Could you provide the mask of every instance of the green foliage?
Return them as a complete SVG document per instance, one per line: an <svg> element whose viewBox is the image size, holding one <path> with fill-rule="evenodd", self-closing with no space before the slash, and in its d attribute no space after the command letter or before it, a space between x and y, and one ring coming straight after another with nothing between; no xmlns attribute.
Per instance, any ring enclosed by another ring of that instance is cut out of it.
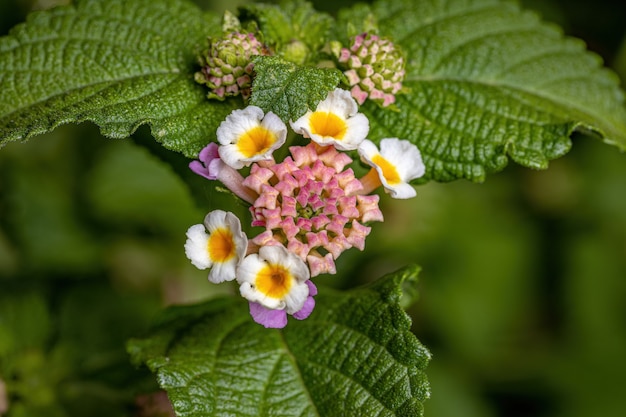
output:
<svg viewBox="0 0 626 417"><path fill-rule="evenodd" d="M329 15L315 11L309 2L299 1L282 1L280 6L260 3L249 5L243 8L241 16L245 19L253 19L258 25L265 37L265 41L276 50L278 54L286 59L300 64L307 63L315 64L314 59L318 57L319 52L328 40L328 34L334 20Z"/></svg>
<svg viewBox="0 0 626 417"><path fill-rule="evenodd" d="M122 343L140 328L157 308L157 303L136 297L124 297L103 286L87 284L67 291L57 302L57 311L53 310L41 291L14 291L0 295L0 376L7 382L10 416L46 416L97 415L124 416L126 405L132 401L135 390L142 386L151 386L146 374L131 369L119 372L128 363ZM113 303L117 307L106 315L101 314L102 308Z"/></svg>
<svg viewBox="0 0 626 417"><path fill-rule="evenodd" d="M166 389L178 416L252 415L256 416L293 415L309 416L334 415L341 409L344 416L422 416L422 403L430 394L424 371L430 355L409 330L411 321L399 305L402 285L416 285L418 267L411 267L385 277L370 286L345 292L335 292L325 289L316 297L316 310L306 321L292 321L284 330L268 330L251 322L246 303L240 299L222 298L195 306L171 308L147 338L130 341L128 348L135 361L146 365L158 375L159 384Z"/></svg>
<svg viewBox="0 0 626 417"><path fill-rule="evenodd" d="M493 0L454 1L450 2L428 1L391 0L377 2L372 9L382 35L387 36L403 47L407 57L407 74L404 86L411 91L398 98L396 114L371 105L364 106L364 112L369 116L374 138L398 136L411 140L420 148L427 167L426 177L440 181L462 178L483 182L487 174L499 171L506 166L509 157L519 164L536 169L547 167L548 161L564 155L571 147L570 135L575 131L594 132L607 142L626 150L626 111L616 75L601 67L601 58L585 51L582 41L565 38L557 28L541 23L534 13L521 11L515 4ZM362 7L355 10L355 19L364 15Z"/></svg>
<svg viewBox="0 0 626 417"><path fill-rule="evenodd" d="M401 208L384 199L386 222L375 226L376 239L368 242L366 259L354 250L341 259L332 285L352 286L419 258L428 272L424 301L415 307L416 330L438 356L430 378L437 396L431 403L430 415L511 415L487 401L517 383L534 395L544 387L563 416L613 416L623 412L623 397L611 390L623 381L622 357L626 344L623 322L624 262L623 157L584 146L576 166L561 165L539 180L531 170L496 177L490 189L463 183L422 187L414 205ZM157 389L149 375L134 373L121 346L128 337L142 333L159 303L203 299L215 290L184 270L184 228L202 219L184 183L152 155L129 142L94 146L82 131L60 129L42 139L41 146L4 150L0 162L0 386L5 382L11 404L9 416L127 415L136 394ZM418 144L428 167L424 181L483 180L512 161L538 169L569 151L573 133L591 133L622 149L626 148L626 110L616 77L578 42L512 3L493 0L384 0L342 11L336 21L303 2L244 6L241 18L257 25L278 56L256 58L256 76L251 103L278 114L283 120L296 119L340 82L342 74L327 67L325 43L374 28L401 47L407 59L406 90L391 110L367 103L360 109L370 118L372 140L397 136ZM337 415L420 415L430 389L424 373L430 355L410 332L399 289L406 285L405 296L415 294L416 268L408 268L367 287L341 292L321 290L313 316L279 331L265 329L251 322L244 300L226 297L193 306L172 308L145 339L134 339L128 346L135 360L154 370L180 415ZM237 98L221 102L206 100L206 89L192 80L206 37L221 35L219 19L182 0L77 0L73 6L35 13L0 40L0 146L50 131L64 123L94 121L108 137L125 138L145 123L159 143L192 158L214 135L218 124L233 110L246 104ZM198 179L186 181L207 208L225 208L213 187ZM187 170L184 157L168 159L177 171ZM56 142L59 133L82 141ZM187 274L196 282L191 286L181 282ZM577 170L593 173L584 180Z"/></svg>
<svg viewBox="0 0 626 417"><path fill-rule="evenodd" d="M195 287L186 285L185 274L190 267L181 250L184 240L184 230L204 214L196 209L186 187L170 167L130 141L104 141L92 125L62 127L38 141L9 146L0 153L0 235L6 239L6 247L0 247L0 259L8 261L0 267L0 380L5 382L9 404L8 417L128 416L136 395L158 389L153 375L146 370L138 370L131 365L124 347L127 338L143 333L162 305L160 282L173 277L167 284L174 291L206 298L207 290L203 280Z"/></svg>
<svg viewBox="0 0 626 417"><path fill-rule="evenodd" d="M184 1L170 0L102 1L86 0L71 6L30 14L27 23L14 27L9 36L0 39L0 134L2 145L8 141L21 140L49 131L64 123L90 120L99 125L104 135L116 138L128 137L140 124L150 124L154 137L169 148L193 155L207 142L207 132L215 131L220 121L232 110L234 103L220 105L206 100L206 91L194 82L192 75L197 53L204 45L207 35L220 29L217 19L206 19L196 7Z"/></svg>
<svg viewBox="0 0 626 417"><path fill-rule="evenodd" d="M548 171L542 172L513 167L484 184L454 183L430 183L418 188L419 197L405 204L388 203L384 208L387 217L384 227L368 245L368 257L351 272L352 277L372 278L382 262L388 269L419 259L422 264L420 299L409 312L415 321L414 329L419 338L432 351L433 359L427 370L433 394L426 404L426 416L447 417L502 417L516 415L523 409L525 415L583 417L603 416L618 417L623 413L626 400L613 386L621 386L626 364L621 358L626 347L626 324L623 313L626 294L626 260L623 255L626 242L626 195L622 192L626 169L625 155L596 141L579 141L567 158L554 161ZM411 223L405 220L411 213L419 213Z"/></svg>
<svg viewBox="0 0 626 417"><path fill-rule="evenodd" d="M253 83L253 93L250 104L258 106L267 112L272 111L285 121L296 120L310 108L315 108L318 102L324 99L338 84L342 76L338 70L330 69L323 69L299 66L276 57L267 57L259 56L254 59L257 75Z"/></svg>
<svg viewBox="0 0 626 417"><path fill-rule="evenodd" d="M563 37L557 28L542 23L535 14L522 11L512 3L489 0L440 2L436 1L380 0L369 9L362 5L342 12L332 32L341 42L361 30L376 29L402 47L408 60L404 94L398 98L396 112L367 103L362 110L370 119L373 138L400 137L414 141L422 151L428 171L423 180L447 181L462 178L483 182L486 175L503 169L510 159L530 168L546 168L549 161L565 154L571 147L570 135L575 131L590 132L619 147L626 148L626 112L615 75L602 68L599 57L585 51L583 42ZM95 121L109 137L128 137L140 124L150 124L153 136L166 147L192 157L214 136L215 129L227 114L244 103L234 98L223 103L205 98L206 90L193 82L194 63L207 35L220 33L218 18L204 15L186 1L164 0L102 3L85 0L74 6L33 14L25 25L18 26L0 42L0 60L3 88L0 94L0 142L22 140L68 122ZM258 57L251 103L276 113L285 120L297 117L316 104L341 79L338 71L298 65L324 60L324 46L330 38L333 19L304 2L286 2L280 6L259 4L243 7L241 19L257 24L279 58Z"/></svg>
<svg viewBox="0 0 626 417"><path fill-rule="evenodd" d="M154 233L162 233L178 237L189 225L190 219L201 219L204 213L196 208L186 185L174 174L169 166L161 163L148 153L146 149L134 146L130 143L121 143L117 146L104 148L91 169L90 175L86 178L87 184L87 194L91 212L105 223L123 228L148 230Z"/></svg>

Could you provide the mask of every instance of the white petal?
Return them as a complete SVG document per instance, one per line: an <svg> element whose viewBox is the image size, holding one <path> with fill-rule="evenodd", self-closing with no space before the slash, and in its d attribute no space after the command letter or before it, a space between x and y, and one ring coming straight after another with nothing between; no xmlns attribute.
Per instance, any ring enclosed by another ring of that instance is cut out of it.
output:
<svg viewBox="0 0 626 417"><path fill-rule="evenodd" d="M240 287L240 294L249 301L258 303L269 309L284 309L286 304L282 299L277 299L268 297L258 291L248 282L243 282Z"/></svg>
<svg viewBox="0 0 626 417"><path fill-rule="evenodd" d="M336 141L336 148L339 150L353 150L357 149L359 145L367 136L369 132L369 121L366 116L361 113L358 113L346 120L348 128L344 137L342 140Z"/></svg>
<svg viewBox="0 0 626 417"><path fill-rule="evenodd" d="M223 145L235 143L242 134L251 129L259 125L260 121L263 117L263 111L259 108L255 106L250 106L239 110L235 110L221 123L216 132L218 142Z"/></svg>
<svg viewBox="0 0 626 417"><path fill-rule="evenodd" d="M215 210L210 212L206 215L204 220L204 224L209 233L211 233L219 229L224 228L225 224L225 220L227 212L220 210Z"/></svg>
<svg viewBox="0 0 626 417"><path fill-rule="evenodd" d="M421 154L416 146L409 141L395 138L387 138L381 140L381 155L390 162L394 164L402 179L407 182L420 177L425 173L425 167L422 161Z"/></svg>
<svg viewBox="0 0 626 417"><path fill-rule="evenodd" d="M285 124L277 115L272 112L268 112L263 119L261 125L270 131L272 131L277 137L277 144L280 143L276 148L280 147L285 142L287 133L287 128Z"/></svg>
<svg viewBox="0 0 626 417"><path fill-rule="evenodd" d="M392 198L399 199L406 199L414 197L417 195L416 191L414 187L407 183L402 183L392 186L385 186L385 191L389 193Z"/></svg>
<svg viewBox="0 0 626 417"><path fill-rule="evenodd" d="M187 240L185 244L185 253L187 257L191 261L193 265L200 269L206 269L211 267L212 263L208 253L207 247L209 235L207 234L203 225L201 224L197 224L190 227L187 232Z"/></svg>
<svg viewBox="0 0 626 417"><path fill-rule="evenodd" d="M284 247L276 245L272 246L262 246L259 250L259 257L267 262L271 264L281 265L285 266L283 260L289 253Z"/></svg>
<svg viewBox="0 0 626 417"><path fill-rule="evenodd" d="M229 145L236 142L240 136L244 134L247 130L240 124L233 124L222 122L218 128L216 132L218 142L222 145Z"/></svg>
<svg viewBox="0 0 626 417"><path fill-rule="evenodd" d="M375 144L371 140L366 139L358 146L358 152L361 158L362 162L372 166L373 162L372 163L372 158L379 153L378 149Z"/></svg>
<svg viewBox="0 0 626 417"><path fill-rule="evenodd" d="M312 111L308 110L306 113L294 122L290 120L290 125L296 134L299 134L306 138L310 138L309 126L310 122L309 121L310 117L313 113Z"/></svg>
<svg viewBox="0 0 626 417"><path fill-rule="evenodd" d="M260 258L258 254L251 254L244 258L240 264L237 270L237 282L242 283L246 282L254 285L257 276L260 270L266 266L266 262Z"/></svg>
<svg viewBox="0 0 626 417"><path fill-rule="evenodd" d="M358 105L351 95L349 91L338 88L328 94L327 98L319 103L317 106L316 111L325 111L334 113L345 119L356 114L358 110Z"/></svg>
<svg viewBox="0 0 626 417"><path fill-rule="evenodd" d="M396 138L387 138L381 140L381 150L379 153L375 144L368 140L363 141L359 146L358 151L362 161L367 164L375 168L379 176L381 182L386 192L390 194L393 198L402 199L412 198L416 195L416 191L409 183L410 180L418 178L424 174L425 168L421 158L421 154L415 145L406 140L400 140ZM401 182L396 184L389 184L382 171L382 168L376 165L373 161L378 154L395 168L400 178Z"/></svg>
<svg viewBox="0 0 626 417"><path fill-rule="evenodd" d="M213 210L205 216L204 225L210 234L216 230L225 228L229 229L232 234L234 244L237 257L237 262L242 260L247 250L248 240L246 235L242 230L241 223L238 217L232 213L221 210Z"/></svg>
<svg viewBox="0 0 626 417"><path fill-rule="evenodd" d="M219 147L219 155L222 161L227 165L235 169L240 169L244 167L246 163L242 162L247 158L239 150L238 146L234 144L229 144L227 145L223 145Z"/></svg>
<svg viewBox="0 0 626 417"><path fill-rule="evenodd" d="M299 281L304 281L310 278L310 274L309 269L301 258L286 249L282 246L274 245L276 246L262 246L259 251L259 256L267 261L269 264L280 265L289 270L294 277Z"/></svg>
<svg viewBox="0 0 626 417"><path fill-rule="evenodd" d="M213 266L209 272L208 279L211 282L216 284L221 283L225 281L233 281L236 277L236 270L238 263L239 259L234 259L228 262L220 263L214 263Z"/></svg>
<svg viewBox="0 0 626 417"><path fill-rule="evenodd" d="M284 297L285 305L285 309L288 314L292 314L298 311L303 307L306 300L309 294L309 288L306 284L306 282L296 282L292 287L289 293Z"/></svg>
<svg viewBox="0 0 626 417"><path fill-rule="evenodd" d="M242 230L240 221L238 217L232 213L227 212L225 218L225 223L230 229L233 235L233 239L236 245L237 264L242 261L247 251L248 243L248 239L246 234Z"/></svg>

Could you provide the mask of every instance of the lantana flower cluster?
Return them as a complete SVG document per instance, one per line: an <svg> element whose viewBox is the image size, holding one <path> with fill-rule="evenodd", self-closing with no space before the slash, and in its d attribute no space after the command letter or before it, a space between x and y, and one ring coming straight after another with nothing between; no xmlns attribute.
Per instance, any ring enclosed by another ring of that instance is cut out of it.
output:
<svg viewBox="0 0 626 417"><path fill-rule="evenodd" d="M253 106L233 111L217 129L217 143L212 142L200 152L199 159L190 163L190 169L209 180L219 180L232 192L250 205L251 226L260 227L262 231L250 238L242 230L242 222L232 213L216 209L206 216L204 223L191 226L187 232L186 255L197 268L210 269L208 279L214 283L237 281L242 296L248 300L252 319L266 327L281 328L286 326L288 314L300 320L307 318L313 311L317 289L311 279L320 274L336 274L335 260L345 251L353 247L364 251L366 237L371 233L371 222L383 222L383 215L379 207L379 195L372 192L380 186L392 197L403 199L415 196L415 190L408 182L424 174L424 165L417 147L408 141L395 138L381 139L379 148L368 138L369 122L348 90L335 89L313 109L289 124L294 133L311 140L304 146L289 146L289 155L281 161L274 160L274 152L285 144L288 131L286 124L276 115ZM357 151L362 162L372 167L367 174L358 179L350 166L353 162L348 151Z"/></svg>

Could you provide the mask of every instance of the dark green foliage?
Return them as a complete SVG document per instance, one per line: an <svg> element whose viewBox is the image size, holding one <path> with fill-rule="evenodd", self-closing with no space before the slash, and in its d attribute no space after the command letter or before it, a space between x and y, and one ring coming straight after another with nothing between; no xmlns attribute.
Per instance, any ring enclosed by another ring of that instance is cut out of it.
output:
<svg viewBox="0 0 626 417"><path fill-rule="evenodd" d="M248 416L298 415L303 416L335 415L340 411L343 416L422 416L423 402L430 395L424 370L431 356L410 331L411 320L399 305L402 285L416 286L418 267L411 267L385 277L370 286L345 292L335 292L325 288L316 298L316 310L308 319L300 322L293 319L284 330L268 330L250 321L247 303L235 298L213 300L205 304L169 309L158 326L146 338L130 341L128 349L135 361L146 364L157 376L161 387L166 389L178 415L204 417L230 414Z"/></svg>

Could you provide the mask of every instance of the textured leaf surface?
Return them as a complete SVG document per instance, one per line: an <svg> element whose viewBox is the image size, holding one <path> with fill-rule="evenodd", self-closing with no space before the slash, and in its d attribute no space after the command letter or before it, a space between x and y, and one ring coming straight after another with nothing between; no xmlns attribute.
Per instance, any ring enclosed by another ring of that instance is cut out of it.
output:
<svg viewBox="0 0 626 417"><path fill-rule="evenodd" d="M226 104L206 100L204 88L193 81L195 53L203 47L207 36L220 29L218 19L208 19L193 5L185 1L169 0L100 1L82 0L75 5L31 14L27 22L14 28L9 35L0 39L0 144L15 140L24 140L34 135L46 132L63 123L90 120L99 125L106 136L118 138L127 137L141 124L150 124L153 136L167 147L192 156L208 141L208 137L236 104L231 101Z"/></svg>
<svg viewBox="0 0 626 417"><path fill-rule="evenodd" d="M133 340L128 344L129 351L136 362L145 364L157 374L159 383L168 393L178 416L203 417L220 415L249 416L422 416L422 403L430 394L424 370L431 355L410 332L410 319L399 305L402 285L415 285L418 268L414 266L385 277L371 286L346 292L331 292L325 289L316 297L317 306L313 314L305 321L291 320L284 330L270 330L253 323L248 313L247 303L239 298L224 298L193 306L171 308L158 327L146 338Z"/></svg>
<svg viewBox="0 0 626 417"><path fill-rule="evenodd" d="M336 87L342 77L341 72L335 69L323 69L305 66L299 66L293 63L285 61L277 57L254 56L256 77L253 84L250 104L261 107L266 112L271 111L278 115L283 121L296 120L310 108L314 109L318 102L326 98L327 94Z"/></svg>
<svg viewBox="0 0 626 417"><path fill-rule="evenodd" d="M264 41L276 48L279 54L303 59L296 62L305 62L307 57L315 57L318 50L323 47L327 40L329 31L333 23L332 17L327 14L316 11L309 3L302 0L296 1L283 1L280 5L275 5L259 3L245 6L242 14L242 18L252 18L257 22L264 36ZM300 49L295 55L293 49Z"/></svg>
<svg viewBox="0 0 626 417"><path fill-rule="evenodd" d="M414 141L422 151L427 169L426 178L444 181L460 178L482 181L487 174L504 169L510 156L515 162L531 168L546 168L549 160L565 155L571 146L570 136L574 130L591 131L603 137L606 142L626 150L626 111L616 75L601 67L600 57L586 51L581 41L564 37L556 27L542 23L535 14L521 11L516 4L494 0L393 0L376 2L373 8L381 33L401 45L407 55L407 75L405 85L411 91L397 100L399 112L389 112L367 104L363 111L369 116L372 128L370 138L401 137ZM358 7L351 13L344 14L342 20L357 24L364 21L363 7Z"/></svg>

